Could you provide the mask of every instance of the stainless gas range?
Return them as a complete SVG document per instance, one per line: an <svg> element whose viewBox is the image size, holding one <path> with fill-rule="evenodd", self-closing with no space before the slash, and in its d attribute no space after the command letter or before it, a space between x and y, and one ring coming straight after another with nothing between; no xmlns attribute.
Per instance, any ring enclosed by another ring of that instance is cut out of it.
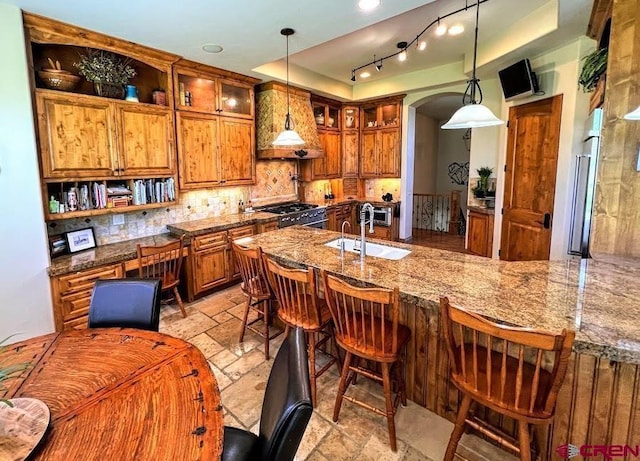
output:
<svg viewBox="0 0 640 461"><path fill-rule="evenodd" d="M300 225L317 228L326 229L327 225L327 219L326 208L315 205L297 202L287 202L289 203L276 204L267 206L260 209L262 211L281 215L278 221L278 227L282 228L295 225Z"/></svg>

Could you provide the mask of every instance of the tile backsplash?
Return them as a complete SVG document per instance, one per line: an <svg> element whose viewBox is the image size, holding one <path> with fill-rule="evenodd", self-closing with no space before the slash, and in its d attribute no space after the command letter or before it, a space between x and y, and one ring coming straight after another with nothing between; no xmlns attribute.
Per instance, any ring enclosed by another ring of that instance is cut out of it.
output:
<svg viewBox="0 0 640 461"><path fill-rule="evenodd" d="M380 198L387 193L391 193L395 200L400 200L400 178L385 178L383 179L369 179L365 180L365 193L366 197Z"/></svg>
<svg viewBox="0 0 640 461"><path fill-rule="evenodd" d="M169 224L237 213L239 200L243 200L246 206L250 199L255 206L297 199L297 186L290 176L296 173L296 161L275 160L273 161L258 161L256 165L256 184L252 186L215 188L180 192L177 204L164 207L130 212L123 208L124 224L113 224L115 214L110 214L84 218L77 218L50 222L47 228L49 236L93 226L97 245L101 245L168 232L165 225Z"/></svg>

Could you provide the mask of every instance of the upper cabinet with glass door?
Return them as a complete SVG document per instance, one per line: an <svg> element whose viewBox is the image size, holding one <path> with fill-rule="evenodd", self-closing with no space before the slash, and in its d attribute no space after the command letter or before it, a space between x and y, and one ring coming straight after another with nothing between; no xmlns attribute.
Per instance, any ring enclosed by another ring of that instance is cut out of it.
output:
<svg viewBox="0 0 640 461"><path fill-rule="evenodd" d="M314 116L317 128L321 130L336 131L340 130L340 109L337 104L323 99L314 95L312 98L312 103Z"/></svg>
<svg viewBox="0 0 640 461"><path fill-rule="evenodd" d="M254 119L254 98L253 89L254 79L230 72L182 59L174 65L174 87L175 107L179 110L222 115L248 119Z"/></svg>
<svg viewBox="0 0 640 461"><path fill-rule="evenodd" d="M399 127L401 122L401 101L386 101L377 103L375 105L365 106L361 109L362 117L362 130Z"/></svg>

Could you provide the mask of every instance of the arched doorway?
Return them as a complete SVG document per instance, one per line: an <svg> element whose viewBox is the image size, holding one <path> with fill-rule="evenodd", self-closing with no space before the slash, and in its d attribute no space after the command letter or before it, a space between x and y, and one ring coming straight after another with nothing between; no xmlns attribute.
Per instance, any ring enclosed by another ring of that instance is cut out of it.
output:
<svg viewBox="0 0 640 461"><path fill-rule="evenodd" d="M464 252L465 244L467 194L469 174L469 161L471 141L471 130L444 130L440 128L462 104L462 95L455 93L445 93L432 96L416 104L415 129L412 222L412 244L428 246Z"/></svg>

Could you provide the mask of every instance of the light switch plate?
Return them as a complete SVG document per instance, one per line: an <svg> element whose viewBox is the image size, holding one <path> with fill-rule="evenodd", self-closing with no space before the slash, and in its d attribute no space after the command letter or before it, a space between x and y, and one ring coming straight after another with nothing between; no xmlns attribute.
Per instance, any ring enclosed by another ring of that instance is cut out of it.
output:
<svg viewBox="0 0 640 461"><path fill-rule="evenodd" d="M125 221L124 214L116 214L112 216L112 224L115 225L124 225Z"/></svg>

